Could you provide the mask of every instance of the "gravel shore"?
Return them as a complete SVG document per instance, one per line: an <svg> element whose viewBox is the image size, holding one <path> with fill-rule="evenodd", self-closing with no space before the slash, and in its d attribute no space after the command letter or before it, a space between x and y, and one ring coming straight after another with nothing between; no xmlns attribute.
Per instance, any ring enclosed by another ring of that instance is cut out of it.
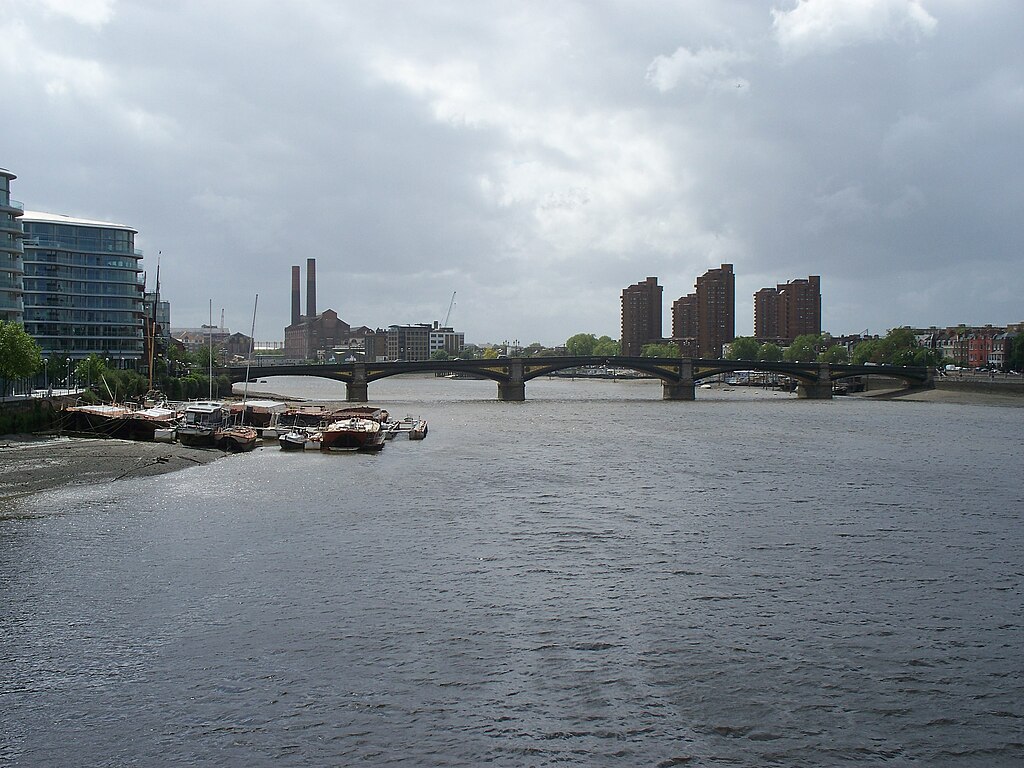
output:
<svg viewBox="0 0 1024 768"><path fill-rule="evenodd" d="M3 502L24 495L64 486L110 482L125 478L162 474L207 463L224 455L221 451L190 448L175 444L69 437L43 438L5 436L0 439L0 517L3 513Z"/></svg>

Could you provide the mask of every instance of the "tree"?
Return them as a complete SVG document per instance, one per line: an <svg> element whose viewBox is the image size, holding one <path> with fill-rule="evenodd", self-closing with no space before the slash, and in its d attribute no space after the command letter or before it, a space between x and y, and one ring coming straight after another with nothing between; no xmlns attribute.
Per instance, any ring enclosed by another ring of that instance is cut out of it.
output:
<svg viewBox="0 0 1024 768"><path fill-rule="evenodd" d="M100 383L103 375L107 369L105 359L94 353L78 362L75 368L75 375L80 382L85 382L91 385Z"/></svg>
<svg viewBox="0 0 1024 768"><path fill-rule="evenodd" d="M673 343L652 343L641 346L641 357L676 358L680 356L680 351L677 345Z"/></svg>
<svg viewBox="0 0 1024 768"><path fill-rule="evenodd" d="M497 351L494 347L487 347L482 354L482 359L496 359L499 357L499 353Z"/></svg>
<svg viewBox="0 0 1024 768"><path fill-rule="evenodd" d="M544 350L544 346L538 342L534 342L523 349L521 353L523 357L535 357L541 355Z"/></svg>
<svg viewBox="0 0 1024 768"><path fill-rule="evenodd" d="M42 366L41 350L38 344L28 335L20 324L0 320L0 396L5 396L9 391L12 381L34 375Z"/></svg>
<svg viewBox="0 0 1024 768"><path fill-rule="evenodd" d="M1020 371L1024 370L1024 333L1018 333L1011 343L1010 351L1007 359L1007 363L1009 370Z"/></svg>
<svg viewBox="0 0 1024 768"><path fill-rule="evenodd" d="M833 364L844 364L849 362L849 354L847 350L844 346L838 344L834 344L820 353L817 358L819 362Z"/></svg>
<svg viewBox="0 0 1024 768"><path fill-rule="evenodd" d="M430 355L430 359L436 361L444 361L449 359L449 355L445 350L441 349L437 349Z"/></svg>
<svg viewBox="0 0 1024 768"><path fill-rule="evenodd" d="M824 344L825 336L816 334L804 334L796 338L785 351L784 355L784 359L789 362L811 362L816 360L820 349Z"/></svg>
<svg viewBox="0 0 1024 768"><path fill-rule="evenodd" d="M603 334L597 341L593 350L593 354L599 356L618 356L620 353L620 343Z"/></svg>
<svg viewBox="0 0 1024 768"><path fill-rule="evenodd" d="M876 363L880 362L882 351L879 339L869 339L858 343L854 348L852 356L852 362L859 365L862 365L868 362L872 362Z"/></svg>
<svg viewBox="0 0 1024 768"><path fill-rule="evenodd" d="M778 362L782 360L783 356L783 351L779 346L770 342L768 342L760 346L757 356L757 361L768 362Z"/></svg>
<svg viewBox="0 0 1024 768"><path fill-rule="evenodd" d="M590 356L594 354L594 349L598 341L596 337L592 334L577 333L566 340L566 348L570 356Z"/></svg>
<svg viewBox="0 0 1024 768"><path fill-rule="evenodd" d="M730 343L728 353L726 357L731 360L756 360L761 347L761 344L753 337L737 337Z"/></svg>

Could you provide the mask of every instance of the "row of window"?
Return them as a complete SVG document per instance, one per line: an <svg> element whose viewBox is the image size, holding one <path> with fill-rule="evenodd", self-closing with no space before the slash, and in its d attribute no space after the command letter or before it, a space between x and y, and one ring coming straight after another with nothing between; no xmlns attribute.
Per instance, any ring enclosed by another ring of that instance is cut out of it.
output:
<svg viewBox="0 0 1024 768"><path fill-rule="evenodd" d="M72 326L53 323L39 323L25 321L25 331L38 340L45 337L62 338L84 337L101 338L113 338L134 339L143 338L142 332L131 326L119 325L114 326L96 325L76 325Z"/></svg>
<svg viewBox="0 0 1024 768"><path fill-rule="evenodd" d="M141 300L141 293L134 284L110 283L97 282L93 283L35 278L25 275L23 282L26 293L65 295L72 294L86 296L110 296L133 297Z"/></svg>
<svg viewBox="0 0 1024 768"><path fill-rule="evenodd" d="M79 248L83 250L130 253L134 251L133 233L124 230L72 225L24 221L24 229L27 237L37 238L41 241L56 243L68 247Z"/></svg>
<svg viewBox="0 0 1024 768"><path fill-rule="evenodd" d="M27 260L32 263L81 266L111 267L131 270L137 273L141 273L142 269L138 265L139 258L126 258L101 254L85 253L68 250L38 250L32 241L28 241Z"/></svg>
<svg viewBox="0 0 1024 768"><path fill-rule="evenodd" d="M81 309L112 309L129 310L142 313L142 302L130 296L120 297L108 297L88 295L56 294L48 294L25 290L26 306L42 307Z"/></svg>
<svg viewBox="0 0 1024 768"><path fill-rule="evenodd" d="M51 279L81 279L99 281L138 284L136 271L79 266L45 264L29 261L26 265L26 276L43 277Z"/></svg>
<svg viewBox="0 0 1024 768"><path fill-rule="evenodd" d="M88 354L95 353L105 357L115 358L121 356L127 357L140 355L143 350L143 343L129 340L75 339L70 345L65 339L37 338L44 358L54 357L59 358L77 356L81 353Z"/></svg>

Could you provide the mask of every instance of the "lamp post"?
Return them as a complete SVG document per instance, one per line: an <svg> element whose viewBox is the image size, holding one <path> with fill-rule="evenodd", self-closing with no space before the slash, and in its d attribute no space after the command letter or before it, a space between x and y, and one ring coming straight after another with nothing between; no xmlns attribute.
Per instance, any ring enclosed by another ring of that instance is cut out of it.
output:
<svg viewBox="0 0 1024 768"><path fill-rule="evenodd" d="M67 365L67 372L66 387L69 392L71 388L71 379L72 371L71 364L72 360L69 356L66 361Z"/></svg>
<svg viewBox="0 0 1024 768"><path fill-rule="evenodd" d="M44 369L44 389L48 390L48 358L44 357L43 359Z"/></svg>

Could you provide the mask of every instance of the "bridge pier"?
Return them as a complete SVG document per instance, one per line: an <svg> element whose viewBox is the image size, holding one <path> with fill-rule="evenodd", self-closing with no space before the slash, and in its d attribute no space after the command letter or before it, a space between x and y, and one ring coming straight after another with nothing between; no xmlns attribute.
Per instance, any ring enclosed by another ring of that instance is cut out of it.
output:
<svg viewBox="0 0 1024 768"><path fill-rule="evenodd" d="M525 382L498 382L498 401L519 402L525 401Z"/></svg>
<svg viewBox="0 0 1024 768"><path fill-rule="evenodd" d="M508 366L509 380L506 382L498 382L498 401L517 402L525 401L525 389L524 368L522 358L509 359Z"/></svg>
<svg viewBox="0 0 1024 768"><path fill-rule="evenodd" d="M695 401L695 384L691 381L674 382L662 381L663 391L662 400L688 401Z"/></svg>
<svg viewBox="0 0 1024 768"><path fill-rule="evenodd" d="M346 383L346 398L348 402L364 403L368 402L368 384L366 378L366 368L364 363L358 363L353 366L353 375L352 380Z"/></svg>
<svg viewBox="0 0 1024 768"><path fill-rule="evenodd" d="M797 393L798 397L806 399L833 399L833 385L828 364L820 364L818 370L817 381L812 383L799 383L797 387Z"/></svg>

